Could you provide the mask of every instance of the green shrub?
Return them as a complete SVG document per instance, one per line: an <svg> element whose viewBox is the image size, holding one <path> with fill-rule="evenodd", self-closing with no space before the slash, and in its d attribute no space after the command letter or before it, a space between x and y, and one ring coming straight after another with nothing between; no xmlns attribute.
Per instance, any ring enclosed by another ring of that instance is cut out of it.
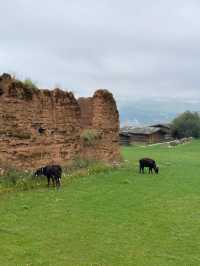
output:
<svg viewBox="0 0 200 266"><path fill-rule="evenodd" d="M25 86L26 87L31 90L33 91L37 91L38 89L35 83L30 79L25 79L23 82L23 83Z"/></svg>
<svg viewBox="0 0 200 266"><path fill-rule="evenodd" d="M172 130L172 136L176 138L192 137L199 138L200 136L200 117L198 113L197 112L193 112L187 111L180 115L172 121L171 132Z"/></svg>
<svg viewBox="0 0 200 266"><path fill-rule="evenodd" d="M2 175L4 176L0 176L0 193L12 191L22 191L29 190L43 186L43 187L47 185L46 177L42 176L37 177L33 176L32 172L24 171L18 171L14 169L11 169L4 167L6 173ZM101 173L107 173L115 168L114 167L99 161L84 159L77 157L74 161L72 165L70 166L63 167L62 183L68 183L75 179L80 177L84 177Z"/></svg>
<svg viewBox="0 0 200 266"><path fill-rule="evenodd" d="M75 179L80 177L84 177L101 173L106 173L114 169L115 168L111 165L106 164L103 162L98 161L94 160L85 159L78 157L77 157L69 167L69 165L64 168L63 175L64 178L63 181L68 183Z"/></svg>
<svg viewBox="0 0 200 266"><path fill-rule="evenodd" d="M0 177L0 190L7 188L11 188L13 190L18 190L22 191L23 190L27 190L35 188L39 186L41 186L42 183L46 182L46 179L42 177L33 177L32 173L30 172L25 172L17 171L13 169L10 169L9 171L8 169L4 175Z"/></svg>
<svg viewBox="0 0 200 266"><path fill-rule="evenodd" d="M106 173L113 169L112 166L109 165L102 162L95 162L91 164L88 168L88 172L91 174Z"/></svg>
<svg viewBox="0 0 200 266"><path fill-rule="evenodd" d="M22 82L23 84L23 91L21 95L20 96L22 99L31 100L33 96L34 93L38 91L38 90L37 86L33 83L31 79L26 79Z"/></svg>
<svg viewBox="0 0 200 266"><path fill-rule="evenodd" d="M95 144L97 140L101 138L102 132L94 129L87 129L86 131L85 129L81 135L82 140L83 140L85 145L90 146L94 145Z"/></svg>
<svg viewBox="0 0 200 266"><path fill-rule="evenodd" d="M72 169L75 169L86 168L91 164L91 160L85 159L78 157L76 157L73 162L72 167Z"/></svg>

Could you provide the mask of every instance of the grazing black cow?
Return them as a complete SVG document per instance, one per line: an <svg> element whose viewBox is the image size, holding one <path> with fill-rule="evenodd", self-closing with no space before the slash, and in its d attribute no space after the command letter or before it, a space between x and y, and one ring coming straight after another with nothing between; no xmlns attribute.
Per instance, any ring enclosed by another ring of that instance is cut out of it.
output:
<svg viewBox="0 0 200 266"><path fill-rule="evenodd" d="M60 165L47 165L47 166L37 169L35 173L34 174L35 176L39 176L43 175L47 177L48 185L49 187L50 183L50 179L51 179L54 186L60 187L61 183L62 169Z"/></svg>
<svg viewBox="0 0 200 266"><path fill-rule="evenodd" d="M153 173L152 170L153 168L156 174L158 174L159 170L160 169L156 166L156 162L153 159L147 158L142 158L144 159L140 159L139 162L139 169L141 174L141 172L144 173L144 168L147 167L149 168L149 173Z"/></svg>

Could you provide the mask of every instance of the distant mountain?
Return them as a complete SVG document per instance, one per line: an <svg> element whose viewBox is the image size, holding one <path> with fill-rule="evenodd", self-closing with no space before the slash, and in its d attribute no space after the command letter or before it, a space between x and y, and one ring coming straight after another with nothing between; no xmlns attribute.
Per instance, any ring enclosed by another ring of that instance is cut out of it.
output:
<svg viewBox="0 0 200 266"><path fill-rule="evenodd" d="M169 122L179 114L187 110L200 112L200 99L181 99L173 98L161 99L157 99L143 99L124 102L118 105L120 116L120 121L122 126L127 124L130 125L144 125L156 123L161 122Z"/></svg>

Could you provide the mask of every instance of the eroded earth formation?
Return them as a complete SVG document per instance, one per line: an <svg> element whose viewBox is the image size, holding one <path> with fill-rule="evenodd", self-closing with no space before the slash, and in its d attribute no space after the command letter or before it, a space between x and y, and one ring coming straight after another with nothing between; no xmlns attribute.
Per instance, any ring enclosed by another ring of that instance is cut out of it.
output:
<svg viewBox="0 0 200 266"><path fill-rule="evenodd" d="M73 94L59 89L49 90L40 90L35 87L15 79L8 74L4 74L0 76L0 166L12 167L19 169L33 169L47 164L56 163L63 165L67 165L77 158L102 160L108 162L112 162L119 161L120 157L119 142L119 116L115 101L111 93L106 90L97 90L93 97L76 99Z"/></svg>

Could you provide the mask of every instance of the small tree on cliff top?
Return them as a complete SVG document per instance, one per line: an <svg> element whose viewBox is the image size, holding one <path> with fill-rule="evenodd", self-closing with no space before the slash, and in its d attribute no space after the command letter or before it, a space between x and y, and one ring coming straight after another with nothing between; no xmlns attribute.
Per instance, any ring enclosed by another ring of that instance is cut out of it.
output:
<svg viewBox="0 0 200 266"><path fill-rule="evenodd" d="M24 83L24 85L28 87L30 89L34 90L38 90L38 89L35 83L30 79L25 79L23 83Z"/></svg>
<svg viewBox="0 0 200 266"><path fill-rule="evenodd" d="M171 128L172 132L172 136L176 138L191 137L199 138L200 136L200 117L198 113L197 112L193 112L187 111L180 115L172 121L172 125Z"/></svg>

